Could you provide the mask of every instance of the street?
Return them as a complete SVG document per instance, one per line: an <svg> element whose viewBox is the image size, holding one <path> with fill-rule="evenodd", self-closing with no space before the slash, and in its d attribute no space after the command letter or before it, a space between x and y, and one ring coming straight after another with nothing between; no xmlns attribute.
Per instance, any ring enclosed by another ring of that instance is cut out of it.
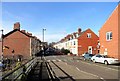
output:
<svg viewBox="0 0 120 81"><path fill-rule="evenodd" d="M79 59L79 57L68 56L62 55L64 56L60 55L62 56L49 56L45 57L45 58L52 68L54 72L54 73L57 77L58 78L60 79L58 80L70 80L68 81L72 80L70 81L77 80L86 80L88 79L93 80L97 81L95 80L102 81L118 81L119 75L118 77L119 73L119 68L120 66L118 65L107 65L96 63L91 62L87 61L86 61Z"/></svg>

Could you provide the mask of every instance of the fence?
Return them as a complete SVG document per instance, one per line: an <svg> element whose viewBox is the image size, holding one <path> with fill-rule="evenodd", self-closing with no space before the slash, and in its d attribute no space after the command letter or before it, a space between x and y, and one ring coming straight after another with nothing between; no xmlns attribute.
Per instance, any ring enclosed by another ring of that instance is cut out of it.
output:
<svg viewBox="0 0 120 81"><path fill-rule="evenodd" d="M24 64L23 64L22 65L16 68L10 72L6 74L4 76L2 76L2 81L20 81L21 78L21 75L24 73L27 75L31 70L37 62L38 60L38 58L35 58L30 60ZM25 69L25 70L24 70ZM24 72L25 71L25 72Z"/></svg>

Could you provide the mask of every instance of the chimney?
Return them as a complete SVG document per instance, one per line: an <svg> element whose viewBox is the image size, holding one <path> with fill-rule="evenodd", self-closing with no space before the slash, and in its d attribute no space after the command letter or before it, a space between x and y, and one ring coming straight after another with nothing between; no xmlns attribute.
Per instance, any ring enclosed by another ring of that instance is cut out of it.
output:
<svg viewBox="0 0 120 81"><path fill-rule="evenodd" d="M17 21L14 25L14 31L15 29L20 30L20 23L18 22Z"/></svg>
<svg viewBox="0 0 120 81"><path fill-rule="evenodd" d="M32 33L29 33L29 36L32 36Z"/></svg>
<svg viewBox="0 0 120 81"><path fill-rule="evenodd" d="M82 30L80 29L82 28L78 28L78 34L80 34Z"/></svg>
<svg viewBox="0 0 120 81"><path fill-rule="evenodd" d="M24 33L26 33L26 31L24 30L20 30Z"/></svg>
<svg viewBox="0 0 120 81"><path fill-rule="evenodd" d="M26 34L30 36L32 36L32 33L27 32Z"/></svg>

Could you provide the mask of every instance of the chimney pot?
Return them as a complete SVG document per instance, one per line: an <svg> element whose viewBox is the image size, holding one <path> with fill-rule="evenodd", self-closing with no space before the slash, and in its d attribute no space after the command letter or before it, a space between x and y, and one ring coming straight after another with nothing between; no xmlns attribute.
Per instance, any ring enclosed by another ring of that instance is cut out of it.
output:
<svg viewBox="0 0 120 81"><path fill-rule="evenodd" d="M82 28L78 28L78 33L80 34L82 30L80 29Z"/></svg>
<svg viewBox="0 0 120 81"><path fill-rule="evenodd" d="M27 32L26 34L30 36L32 36L32 33Z"/></svg>

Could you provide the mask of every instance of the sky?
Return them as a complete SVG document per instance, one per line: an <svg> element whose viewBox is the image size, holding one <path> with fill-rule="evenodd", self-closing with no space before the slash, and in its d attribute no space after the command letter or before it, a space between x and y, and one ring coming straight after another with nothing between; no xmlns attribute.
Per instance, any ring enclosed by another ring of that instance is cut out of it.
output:
<svg viewBox="0 0 120 81"><path fill-rule="evenodd" d="M45 41L50 43L51 42L57 42L68 34L70 34L77 31L78 28L81 28L82 30L83 31L89 28L98 35L100 34L98 32L108 18L116 7L118 3L116 2L3 2L1 3L0 4L1 5L0 9L2 13L0 15L1 15L0 26L0 30L3 29L4 29L4 34L5 34L13 30L13 24L16 22L20 22L21 26L21 30L25 30L31 33L36 36L42 41L42 29L44 28L46 29L45 34Z"/></svg>

